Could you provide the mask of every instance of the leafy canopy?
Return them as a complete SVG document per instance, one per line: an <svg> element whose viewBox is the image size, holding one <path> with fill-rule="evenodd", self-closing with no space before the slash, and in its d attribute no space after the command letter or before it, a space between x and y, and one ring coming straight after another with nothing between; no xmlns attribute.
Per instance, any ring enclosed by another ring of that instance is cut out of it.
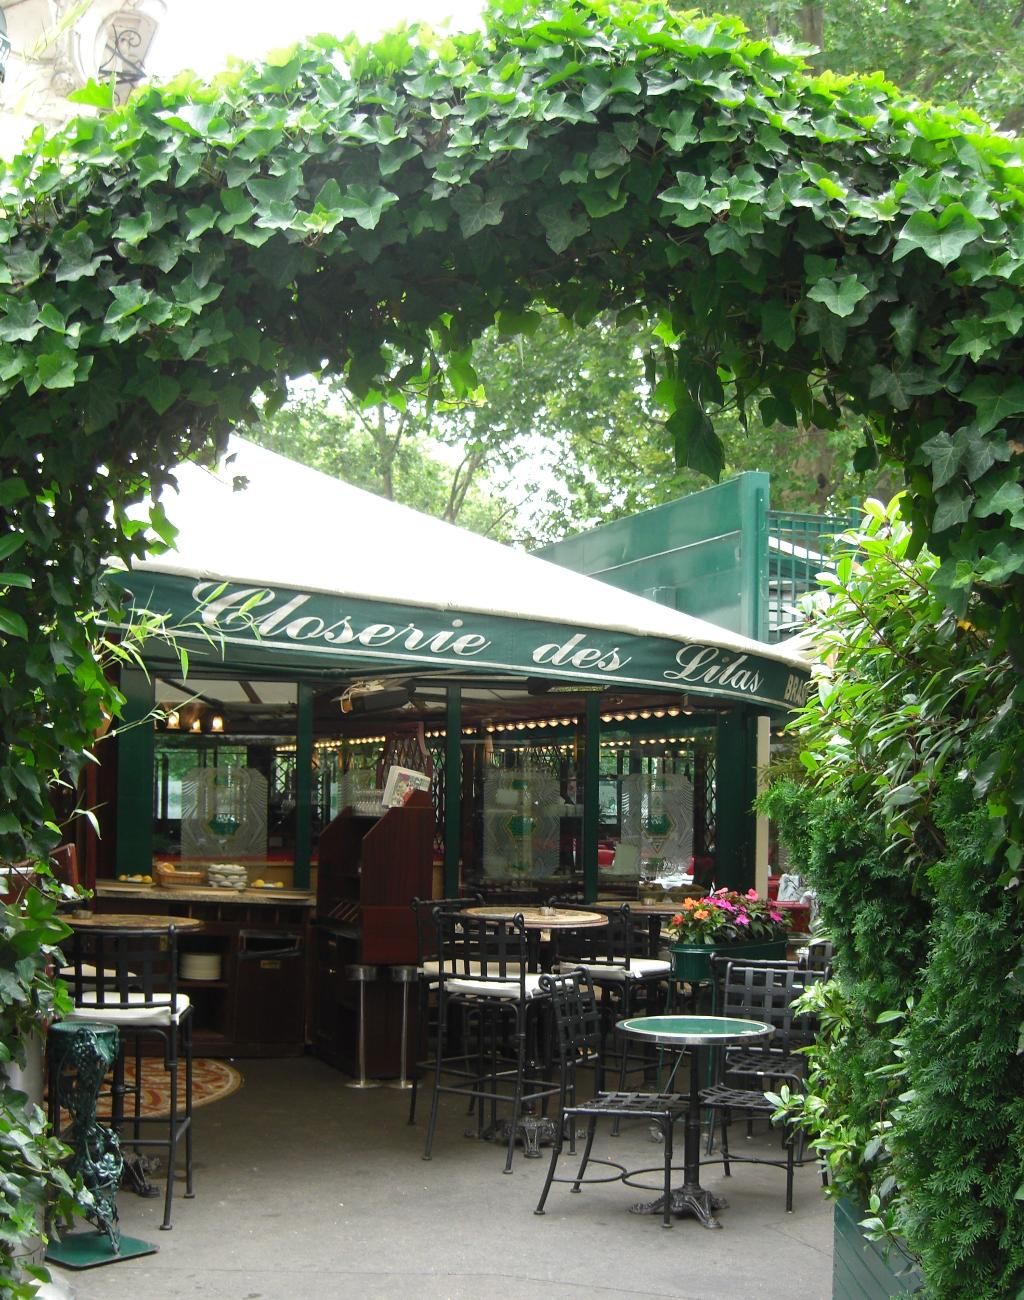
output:
<svg viewBox="0 0 1024 1300"><path fill-rule="evenodd" d="M967 113L939 112L902 100L883 80L817 76L727 18L703 19L625 0L526 8L512 1L488 11L485 32L440 39L412 28L368 46L326 37L203 85L189 76L141 91L127 106L30 139L26 152L0 169L0 405L2 412L0 678L5 694L3 792L15 808L0 837L42 816L41 780L89 734L76 710L90 662L76 613L105 600L100 574L107 557L140 555L152 536L128 521L124 506L161 484L182 455L208 453L251 408L254 391L282 396L287 375L338 374L356 395L399 393L414 376L458 399L476 390L472 342L491 324L507 337L534 329L538 302L581 324L604 312L614 321L653 323L660 344L647 366L677 462L716 476L724 455L708 413L728 401L758 402L765 421L835 427L842 403L872 430L862 464L884 451L905 464L915 533L945 558L941 577L948 600L965 604L972 585L990 598L982 616L1016 638L1024 558L1019 453L1024 402L1022 169L1018 148ZM101 104L107 90L93 86L82 98Z"/></svg>

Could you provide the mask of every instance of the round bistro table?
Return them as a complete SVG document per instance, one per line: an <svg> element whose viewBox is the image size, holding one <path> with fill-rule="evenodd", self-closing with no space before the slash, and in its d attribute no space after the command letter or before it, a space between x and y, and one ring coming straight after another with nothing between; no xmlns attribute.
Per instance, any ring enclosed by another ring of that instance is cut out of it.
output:
<svg viewBox="0 0 1024 1300"><path fill-rule="evenodd" d="M758 1021L727 1017L692 1015L667 1015L634 1018L621 1021L615 1026L618 1032L641 1041L680 1051L691 1049L689 1100L685 1128L683 1186L672 1191L671 1210L673 1214L688 1214L698 1219L705 1228L722 1228L713 1211L727 1207L728 1201L702 1188L699 1181L701 1134L700 1080L704 1073L701 1055L703 1050L734 1043L766 1038L775 1032L771 1025ZM631 1212L662 1215L664 1207L664 1197L653 1202L634 1205Z"/></svg>
<svg viewBox="0 0 1024 1300"><path fill-rule="evenodd" d="M535 905L494 904L468 907L460 911L459 915L475 918L510 921L521 914L526 930L539 930L589 928L608 925L608 917L602 913L577 909L547 907Z"/></svg>

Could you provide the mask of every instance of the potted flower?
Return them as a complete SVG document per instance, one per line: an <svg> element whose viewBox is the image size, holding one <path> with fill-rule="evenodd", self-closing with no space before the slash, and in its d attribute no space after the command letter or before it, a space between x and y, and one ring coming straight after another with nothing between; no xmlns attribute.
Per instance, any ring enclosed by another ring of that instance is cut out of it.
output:
<svg viewBox="0 0 1024 1300"><path fill-rule="evenodd" d="M700 899L686 898L678 911L664 927L663 934L670 940L676 978L694 984L710 979L710 959L713 954L733 954L754 959L785 958L789 919L773 902L761 899L753 889L744 894L722 888Z"/></svg>

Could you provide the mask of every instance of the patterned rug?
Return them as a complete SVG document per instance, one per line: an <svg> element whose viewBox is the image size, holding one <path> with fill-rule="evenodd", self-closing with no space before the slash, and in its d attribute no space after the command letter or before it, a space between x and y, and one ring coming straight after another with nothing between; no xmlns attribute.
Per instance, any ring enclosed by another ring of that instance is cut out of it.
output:
<svg viewBox="0 0 1024 1300"><path fill-rule="evenodd" d="M224 1060L201 1058L193 1061L193 1109L221 1100L239 1088L243 1081L240 1072ZM157 1118L168 1114L169 1090L168 1076L160 1058L144 1058L142 1064L142 1116ZM98 1100L97 1118L110 1118L110 1093L103 1093ZM133 1088L135 1081L134 1060L128 1059L125 1068L126 1087ZM184 1107L184 1066L180 1063L178 1083L179 1106ZM133 1113L133 1097L129 1093L125 1100L126 1113Z"/></svg>

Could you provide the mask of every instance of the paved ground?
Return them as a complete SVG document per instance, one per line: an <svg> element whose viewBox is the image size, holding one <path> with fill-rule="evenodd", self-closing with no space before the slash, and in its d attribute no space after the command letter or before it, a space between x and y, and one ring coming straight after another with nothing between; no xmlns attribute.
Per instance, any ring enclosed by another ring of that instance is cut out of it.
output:
<svg viewBox="0 0 1024 1300"><path fill-rule="evenodd" d="M406 1125L407 1094L384 1088L364 1092L344 1087L347 1078L314 1059L239 1062L245 1084L229 1098L195 1112L195 1199L176 1197L173 1231L159 1232L160 1202L121 1192L122 1230L158 1244L159 1254L62 1275L82 1300L336 1300L663 1300L828 1300L831 1294L831 1212L813 1164L798 1171L794 1214L785 1214L783 1170L762 1166L736 1166L726 1181L719 1166L707 1166L701 1182L729 1197L721 1231L707 1231L692 1220L679 1220L666 1232L658 1218L628 1214L628 1205L644 1196L617 1184L587 1188L578 1196L556 1185L543 1218L532 1214L548 1161L517 1158L512 1175L504 1176L502 1150L462 1136L467 1119L458 1106L442 1110L432 1162L421 1160L426 1113L416 1127ZM630 1164L659 1164L660 1150L640 1127L598 1143Z"/></svg>

